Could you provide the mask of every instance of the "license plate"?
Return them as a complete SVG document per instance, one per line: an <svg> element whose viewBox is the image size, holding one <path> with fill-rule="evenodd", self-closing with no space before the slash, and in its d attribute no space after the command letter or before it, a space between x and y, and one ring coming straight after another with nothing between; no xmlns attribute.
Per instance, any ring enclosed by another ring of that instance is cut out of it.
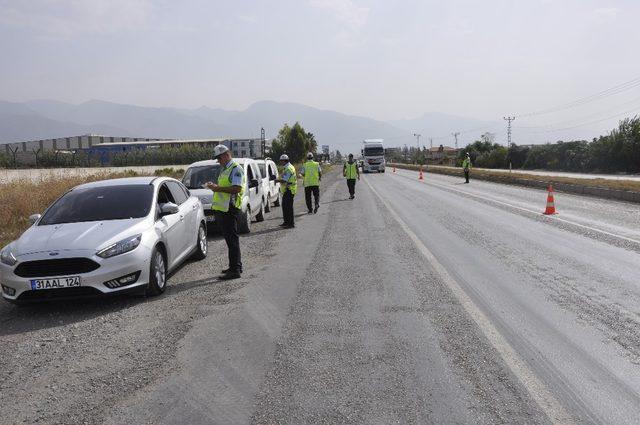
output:
<svg viewBox="0 0 640 425"><path fill-rule="evenodd" d="M43 279L36 279L30 280L31 290L37 290L52 289L61 288L80 287L80 276L74 276L72 277L49 278Z"/></svg>

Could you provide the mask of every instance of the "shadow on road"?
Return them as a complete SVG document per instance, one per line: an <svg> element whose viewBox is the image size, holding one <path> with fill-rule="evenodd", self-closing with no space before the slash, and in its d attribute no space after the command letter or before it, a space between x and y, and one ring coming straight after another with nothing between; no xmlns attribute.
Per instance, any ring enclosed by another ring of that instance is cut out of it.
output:
<svg viewBox="0 0 640 425"><path fill-rule="evenodd" d="M190 288L181 286L191 284L191 282L172 285L170 279L165 294L155 297L149 297L145 296L142 289L133 292L118 294L62 300L54 299L19 305L14 305L0 300L0 336L9 335L62 326L70 325L133 307L141 303L151 303L161 300L168 295L181 292ZM168 279L193 261L185 261L168 275ZM211 282L211 278L202 280ZM213 280L217 280L217 275Z"/></svg>
<svg viewBox="0 0 640 425"><path fill-rule="evenodd" d="M350 198L346 198L344 199L336 199L329 201L324 201L320 203L322 204L327 204L339 202L351 201L351 199Z"/></svg>
<svg viewBox="0 0 640 425"><path fill-rule="evenodd" d="M86 298L71 300L54 300L22 305L5 304L0 307L0 336L9 335L73 324L132 307L139 303L153 300L137 294L121 294L111 296Z"/></svg>
<svg viewBox="0 0 640 425"><path fill-rule="evenodd" d="M250 237L266 234L282 231L286 230L285 228L281 227L278 227L274 228L270 228L258 231L253 231L247 234L240 235L240 238L244 239L247 238L252 238Z"/></svg>

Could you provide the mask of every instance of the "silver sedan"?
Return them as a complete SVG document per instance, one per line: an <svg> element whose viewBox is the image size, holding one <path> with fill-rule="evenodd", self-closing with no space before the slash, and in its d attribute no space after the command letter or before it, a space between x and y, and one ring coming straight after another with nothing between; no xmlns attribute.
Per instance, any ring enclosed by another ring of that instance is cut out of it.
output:
<svg viewBox="0 0 640 425"><path fill-rule="evenodd" d="M151 296L165 292L168 273L189 258L204 259L207 254L206 222L201 202L176 179L157 177L137 177L99 181L77 186L56 200L41 216L37 214L30 218L33 225L14 241L0 251L0 281L4 299L16 302L55 298L65 298L136 291L144 291Z"/></svg>

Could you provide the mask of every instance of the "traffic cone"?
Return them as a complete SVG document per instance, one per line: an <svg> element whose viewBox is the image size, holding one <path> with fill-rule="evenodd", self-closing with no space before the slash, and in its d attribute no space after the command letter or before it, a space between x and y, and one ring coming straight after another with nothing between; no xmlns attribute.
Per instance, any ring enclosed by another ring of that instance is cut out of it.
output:
<svg viewBox="0 0 640 425"><path fill-rule="evenodd" d="M555 208L553 192L553 189L551 183L548 188L548 194L546 208L543 214L546 215L552 215L557 214Z"/></svg>
<svg viewBox="0 0 640 425"><path fill-rule="evenodd" d="M419 180L424 180L422 166L420 167L419 176Z"/></svg>

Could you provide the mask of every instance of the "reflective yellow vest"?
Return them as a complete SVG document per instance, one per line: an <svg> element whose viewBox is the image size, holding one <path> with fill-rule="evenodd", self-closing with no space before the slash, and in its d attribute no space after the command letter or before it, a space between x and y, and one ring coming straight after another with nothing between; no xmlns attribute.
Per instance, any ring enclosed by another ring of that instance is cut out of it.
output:
<svg viewBox="0 0 640 425"><path fill-rule="evenodd" d="M304 163L304 177L303 182L305 187L314 186L319 186L319 163L311 160Z"/></svg>
<svg viewBox="0 0 640 425"><path fill-rule="evenodd" d="M295 168L290 162L283 170L283 174L288 171L290 172L290 176L286 184L281 184L280 190L283 195L287 189L294 195L297 193L297 178Z"/></svg>
<svg viewBox="0 0 640 425"><path fill-rule="evenodd" d="M357 164L354 160L354 162L350 164L349 162L345 163L344 168L344 176L348 179L356 179L357 177Z"/></svg>
<svg viewBox="0 0 640 425"><path fill-rule="evenodd" d="M223 192L214 192L213 198L212 209L215 211L226 212L229 210L229 206L231 202L231 194ZM234 169L240 165L234 162L231 166L224 168L218 176L217 184L221 187L231 187L232 185L231 175ZM246 185L246 178L244 172L242 175L242 183L240 192L235 195L235 200L234 204L235 208L240 209Z"/></svg>

